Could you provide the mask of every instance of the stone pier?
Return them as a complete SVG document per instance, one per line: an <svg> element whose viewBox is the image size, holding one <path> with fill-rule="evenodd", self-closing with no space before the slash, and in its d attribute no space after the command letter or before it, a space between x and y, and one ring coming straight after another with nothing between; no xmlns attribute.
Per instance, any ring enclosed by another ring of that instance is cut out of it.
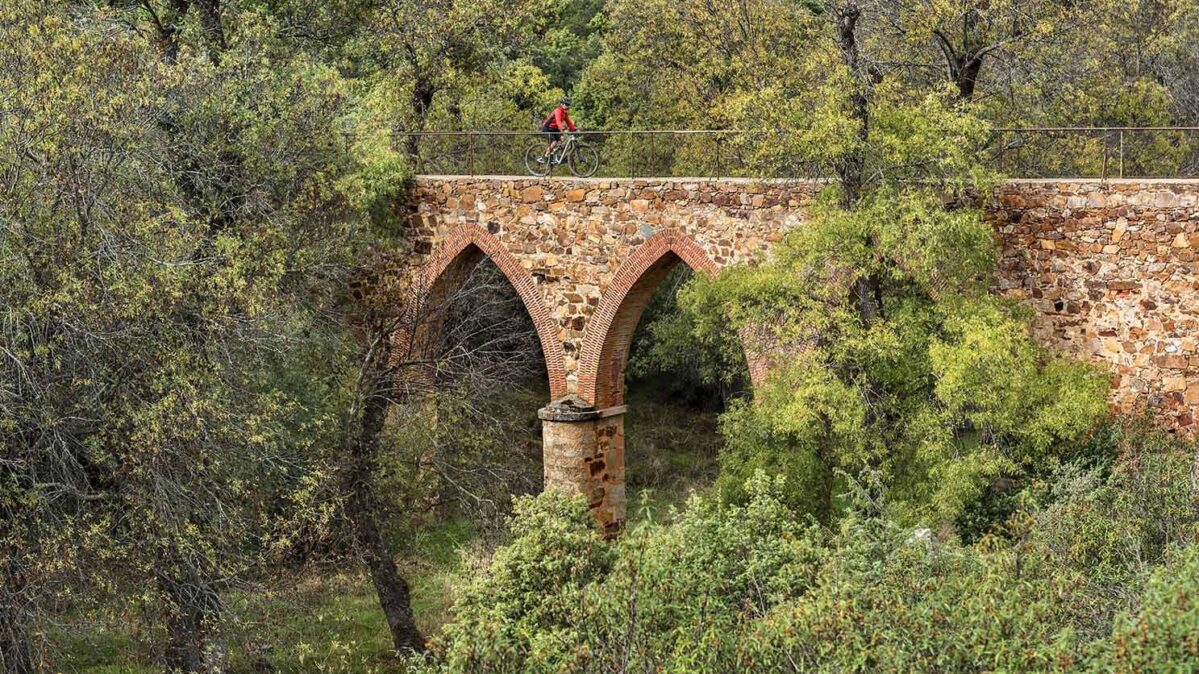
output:
<svg viewBox="0 0 1199 674"><path fill-rule="evenodd" d="M626 515L624 437L623 423L626 406L596 409L574 395L548 404L538 412L542 422L544 477L545 489L553 488L582 493L601 527L609 534L617 533L622 528Z"/></svg>

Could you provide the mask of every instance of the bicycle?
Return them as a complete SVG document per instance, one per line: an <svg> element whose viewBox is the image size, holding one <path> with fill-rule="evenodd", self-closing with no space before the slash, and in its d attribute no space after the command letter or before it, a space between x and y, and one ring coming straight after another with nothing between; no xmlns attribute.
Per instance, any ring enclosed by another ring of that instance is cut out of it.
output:
<svg viewBox="0 0 1199 674"><path fill-rule="evenodd" d="M572 175L579 177L590 177L597 171L600 160L598 150L592 146L579 140L576 134L565 134L565 139L557 144L548 157L545 156L543 143L534 143L525 152L525 167L531 175L541 177L549 175L553 168L565 162Z"/></svg>

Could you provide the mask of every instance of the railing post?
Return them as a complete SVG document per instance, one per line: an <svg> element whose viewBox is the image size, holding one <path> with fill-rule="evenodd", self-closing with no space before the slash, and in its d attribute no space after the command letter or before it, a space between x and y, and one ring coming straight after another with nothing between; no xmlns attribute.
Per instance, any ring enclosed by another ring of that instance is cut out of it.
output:
<svg viewBox="0 0 1199 674"><path fill-rule="evenodd" d="M1101 169L1101 175L1100 177L1102 181L1106 181L1106 175L1109 153L1109 134L1105 133L1103 135L1103 149Z"/></svg>
<svg viewBox="0 0 1199 674"><path fill-rule="evenodd" d="M472 177L475 175L474 164L474 132L472 131L468 133L468 155L467 160L468 168L468 172Z"/></svg>
<svg viewBox="0 0 1199 674"><path fill-rule="evenodd" d="M640 136L637 134L631 134L626 137L632 138L633 146L630 146L631 152L631 158L630 169L631 177L636 178L639 174L639 167L644 153L636 147L636 138Z"/></svg>
<svg viewBox="0 0 1199 674"><path fill-rule="evenodd" d="M1124 130L1120 128L1119 133L1119 178L1124 179L1124 161L1125 153Z"/></svg>
<svg viewBox="0 0 1199 674"><path fill-rule="evenodd" d="M1014 132L1016 153L1016 169L1022 173L1025 171L1024 164L1023 144L1025 141L1025 136L1018 132ZM1027 176L1031 178L1035 176Z"/></svg>
<svg viewBox="0 0 1199 674"><path fill-rule="evenodd" d="M717 177L723 176L728 174L728 170L725 164L725 152L723 152L725 143L724 143L720 133L716 135L717 151L717 170L719 174Z"/></svg>
<svg viewBox="0 0 1199 674"><path fill-rule="evenodd" d="M648 177L654 177L654 173L656 169L656 133L651 131L650 136L649 170L647 171Z"/></svg>

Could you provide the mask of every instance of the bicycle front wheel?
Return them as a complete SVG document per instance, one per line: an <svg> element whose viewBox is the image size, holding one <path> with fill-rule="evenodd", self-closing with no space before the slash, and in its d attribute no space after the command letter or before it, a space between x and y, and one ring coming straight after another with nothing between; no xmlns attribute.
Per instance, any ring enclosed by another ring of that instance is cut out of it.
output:
<svg viewBox="0 0 1199 674"><path fill-rule="evenodd" d="M595 174L598 168L600 160L598 150L589 145L580 143L571 154L568 159L568 167L572 174L577 177L589 177Z"/></svg>
<svg viewBox="0 0 1199 674"><path fill-rule="evenodd" d="M530 175L541 177L547 176L551 169L550 158L544 156L544 145L534 143L525 152L524 160L526 168Z"/></svg>

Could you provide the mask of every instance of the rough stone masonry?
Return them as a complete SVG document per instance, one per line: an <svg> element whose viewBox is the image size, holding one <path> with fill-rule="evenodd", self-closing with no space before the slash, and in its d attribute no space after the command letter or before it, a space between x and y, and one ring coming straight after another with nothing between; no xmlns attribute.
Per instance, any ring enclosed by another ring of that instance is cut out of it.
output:
<svg viewBox="0 0 1199 674"><path fill-rule="evenodd" d="M806 209L823 185L810 182L727 179L531 179L504 177L420 177L413 182L405 201L414 256L399 273L417 274L432 287L460 282L462 267L490 256L520 295L536 326L546 362L552 401L542 412L546 486L574 489L587 495L600 524L615 529L624 521L623 380L632 333L659 282L680 262L710 275L727 266L762 259L788 229L804 225ZM1035 310L1034 334L1053 350L1104 363L1113 373L1112 407L1124 413L1150 412L1174 430L1193 434L1199 405L1199 347L1195 335L1199 310L1199 180L1141 181L1013 181L1005 184L987 214L1003 244L996 282L996 291L1022 300ZM754 379L766 376L765 359L750 351L747 355Z"/></svg>

